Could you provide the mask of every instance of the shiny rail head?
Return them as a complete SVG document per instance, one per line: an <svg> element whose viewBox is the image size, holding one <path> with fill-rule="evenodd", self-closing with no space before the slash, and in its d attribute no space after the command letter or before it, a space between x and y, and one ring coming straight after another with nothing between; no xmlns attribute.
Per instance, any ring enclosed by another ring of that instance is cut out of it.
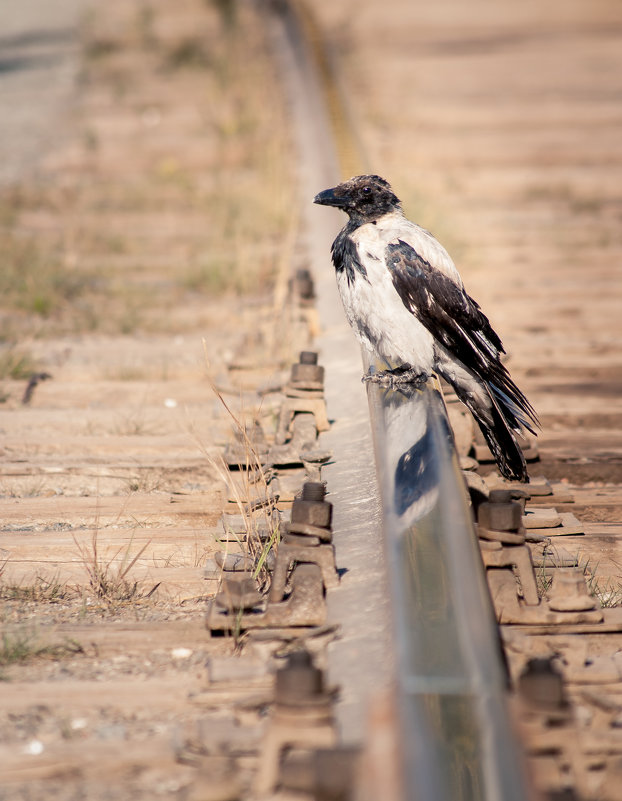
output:
<svg viewBox="0 0 622 801"><path fill-rule="evenodd" d="M391 527L405 530L430 513L438 502L443 470L453 470L455 457L453 435L446 416L440 391L431 380L424 386L406 384L393 388L370 385L368 395L375 423L377 460L384 501L385 515L391 518Z"/></svg>
<svg viewBox="0 0 622 801"><path fill-rule="evenodd" d="M460 798L476 801L522 801L528 797L520 764L513 757L517 749L509 728L504 700L505 680L493 611L467 501L466 485L462 477L442 395L433 378L424 387L403 385L393 389L369 384L368 392L384 520L384 533L393 609L397 667L397 682L404 751L410 755L404 765L405 787L420 786L423 775L427 786L421 798ZM462 746L467 740L470 745L466 753Z"/></svg>

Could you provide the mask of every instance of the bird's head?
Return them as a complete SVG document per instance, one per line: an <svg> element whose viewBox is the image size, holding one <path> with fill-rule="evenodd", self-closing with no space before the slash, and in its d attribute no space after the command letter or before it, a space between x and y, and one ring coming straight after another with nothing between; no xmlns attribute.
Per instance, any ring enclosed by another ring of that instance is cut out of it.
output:
<svg viewBox="0 0 622 801"><path fill-rule="evenodd" d="M322 191L314 198L314 202L321 205L334 206L343 210L354 220L358 222L369 222L399 208L401 203L393 192L389 183L378 175L359 175L330 189Z"/></svg>

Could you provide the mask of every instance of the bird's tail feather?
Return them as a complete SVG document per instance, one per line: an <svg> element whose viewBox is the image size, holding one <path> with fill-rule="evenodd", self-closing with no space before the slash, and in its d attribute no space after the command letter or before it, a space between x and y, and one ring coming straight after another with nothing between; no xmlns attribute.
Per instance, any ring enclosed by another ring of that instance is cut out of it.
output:
<svg viewBox="0 0 622 801"><path fill-rule="evenodd" d="M516 481L529 482L526 463L524 455L508 422L506 416L494 396L490 395L492 403L490 411L492 418L492 426L481 413L473 412L475 418L493 455L501 473L507 479Z"/></svg>
<svg viewBox="0 0 622 801"><path fill-rule="evenodd" d="M539 427L538 419L533 409L525 397L512 382L511 389L516 391L511 395L495 383L491 383L489 389L501 408L502 413L507 422L513 430L518 431L526 429L535 435L534 427Z"/></svg>
<svg viewBox="0 0 622 801"><path fill-rule="evenodd" d="M512 430L519 431L521 426L532 430L530 425L525 421L525 415L515 401L497 388L484 383L481 385L490 399L490 406L483 407L481 401L454 380L452 385L460 400L469 408L480 428L502 475L507 479L524 482L529 482L525 458Z"/></svg>

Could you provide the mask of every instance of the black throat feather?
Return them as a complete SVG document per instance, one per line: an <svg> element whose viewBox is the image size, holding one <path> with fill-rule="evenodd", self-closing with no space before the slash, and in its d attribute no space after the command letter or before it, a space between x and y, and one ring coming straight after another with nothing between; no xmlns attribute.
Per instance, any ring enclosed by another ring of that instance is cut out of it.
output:
<svg viewBox="0 0 622 801"><path fill-rule="evenodd" d="M350 235L359 226L350 221L341 231L333 243L331 250L333 263L337 273L345 272L348 284L352 286L356 278L357 274L368 282L367 272L365 267L360 261L356 245Z"/></svg>

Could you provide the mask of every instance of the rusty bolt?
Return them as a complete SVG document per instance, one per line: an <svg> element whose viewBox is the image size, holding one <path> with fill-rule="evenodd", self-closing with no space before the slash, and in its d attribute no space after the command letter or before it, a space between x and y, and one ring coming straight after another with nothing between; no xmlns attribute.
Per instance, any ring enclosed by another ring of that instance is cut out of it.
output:
<svg viewBox="0 0 622 801"><path fill-rule="evenodd" d="M326 493L326 488L324 482L316 482L308 481L303 484L301 499L307 501L324 501Z"/></svg>
<svg viewBox="0 0 622 801"><path fill-rule="evenodd" d="M332 504L324 500L325 490L324 484L320 482L307 482L303 485L302 492L302 497L293 501L291 513L291 522L295 524L306 524L326 529L330 528L332 519Z"/></svg>
<svg viewBox="0 0 622 801"><path fill-rule="evenodd" d="M300 353L299 362L292 365L290 379L293 384L302 384L315 383L323 384L325 369L317 364L318 356L316 352L308 351L304 351Z"/></svg>
<svg viewBox="0 0 622 801"><path fill-rule="evenodd" d="M478 508L478 523L482 528L495 531L518 531L522 523L522 505L512 499L512 492L508 490L494 490L490 492L488 501L480 504Z"/></svg>
<svg viewBox="0 0 622 801"><path fill-rule="evenodd" d="M545 710L560 709L564 708L566 704L562 675L553 664L550 658L532 658L527 664L518 681L518 691L531 705L541 707Z"/></svg>
<svg viewBox="0 0 622 801"><path fill-rule="evenodd" d="M287 705L296 704L322 696L324 689L322 671L314 666L310 655L305 649L293 653L288 657L287 664L276 672L275 695L275 702Z"/></svg>
<svg viewBox="0 0 622 801"><path fill-rule="evenodd" d="M301 351L299 357L299 363L306 365L317 365L318 361L318 356L317 352L311 351Z"/></svg>

